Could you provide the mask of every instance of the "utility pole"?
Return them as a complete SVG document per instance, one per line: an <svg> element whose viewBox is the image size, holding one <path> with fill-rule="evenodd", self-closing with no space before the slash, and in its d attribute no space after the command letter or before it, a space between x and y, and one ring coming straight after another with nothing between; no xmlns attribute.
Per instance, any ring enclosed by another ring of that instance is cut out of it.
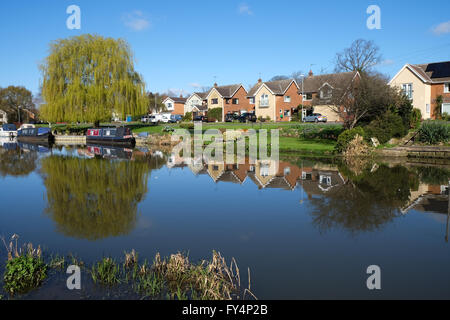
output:
<svg viewBox="0 0 450 320"><path fill-rule="evenodd" d="M448 191L448 211L447 220L446 237L446 242L448 243L449 232L449 228L450 212L450 182L449 180Z"/></svg>
<svg viewBox="0 0 450 320"><path fill-rule="evenodd" d="M18 119L19 125L21 122L20 110L21 106L19 104L18 109Z"/></svg>
<svg viewBox="0 0 450 320"><path fill-rule="evenodd" d="M302 82L302 104L301 119L302 123L304 120L304 110L303 112L304 108L304 76L305 78L304 74L299 75L301 76Z"/></svg>

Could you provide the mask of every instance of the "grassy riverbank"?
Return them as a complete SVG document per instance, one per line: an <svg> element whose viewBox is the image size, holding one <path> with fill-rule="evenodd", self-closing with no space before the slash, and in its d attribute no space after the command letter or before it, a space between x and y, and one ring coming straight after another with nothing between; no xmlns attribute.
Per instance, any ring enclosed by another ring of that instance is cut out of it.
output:
<svg viewBox="0 0 450 320"><path fill-rule="evenodd" d="M261 129L269 130L278 129L280 130L279 147L280 152L288 153L290 152L294 152L319 155L323 154L330 155L333 153L336 143L335 139L311 138L302 137L301 132L304 130L310 130L312 127L315 130L320 130L332 128L342 128L341 125L328 125L321 124L317 125L293 123L280 124L278 123L254 124L225 124L203 124L203 131L214 129L224 132L226 130L247 130L252 129L256 130L258 134ZM176 129L181 129L180 125L161 125L157 126L149 126L136 129L132 131L137 134L143 133L154 134L164 134L167 128ZM270 132L268 132L269 138L268 142L270 145ZM294 132L294 136L292 136L292 132ZM190 130L192 134L194 132Z"/></svg>
<svg viewBox="0 0 450 320"><path fill-rule="evenodd" d="M196 263L191 262L187 255L180 253L174 254L167 258L163 258L157 253L151 264L146 260L139 261L138 253L134 250L125 253L123 258L118 260L110 257L105 257L90 265L86 264L78 258L58 255L46 256L39 246L35 249L31 244L18 248L17 237L11 239L9 246L3 241L8 251L8 257L6 262L2 290L0 288L0 297L14 299L26 298L32 292L39 294L39 290L45 286L48 290L48 283L61 282L58 286L65 285L66 269L71 265L77 265L83 278L83 287L88 281L90 290L105 289L110 292L124 291L128 298L166 300L239 300L254 297L248 288L242 288L240 283L241 279L238 266L233 258L228 265L220 253L214 251L210 261L203 260Z"/></svg>

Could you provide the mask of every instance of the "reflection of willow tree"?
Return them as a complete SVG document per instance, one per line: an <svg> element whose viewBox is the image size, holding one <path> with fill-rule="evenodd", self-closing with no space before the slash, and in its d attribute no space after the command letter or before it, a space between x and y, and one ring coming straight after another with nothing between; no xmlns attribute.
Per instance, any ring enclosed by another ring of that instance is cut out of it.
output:
<svg viewBox="0 0 450 320"><path fill-rule="evenodd" d="M53 156L43 159L42 166L47 192L48 204L47 212L57 224L61 232L70 236L92 240L127 234L134 228L136 222L137 204L142 201L147 191L148 166L145 162L111 161L99 159L85 159Z"/></svg>
<svg viewBox="0 0 450 320"><path fill-rule="evenodd" d="M38 156L36 152L24 152L18 148L14 150L10 150L0 149L0 175L4 177L5 175L14 176L26 176L32 172L36 169L36 163Z"/></svg>
<svg viewBox="0 0 450 320"><path fill-rule="evenodd" d="M346 168L341 168L341 173L348 178L345 184L337 187L334 191L324 197L312 199L314 223L318 225L321 230L325 230L337 227L342 227L353 233L376 230L400 214L398 209L407 203L409 199L411 190L417 190L419 182L417 176L408 171L405 167L399 166L392 168L382 165L373 173L366 169L363 174L357 177L352 175Z"/></svg>

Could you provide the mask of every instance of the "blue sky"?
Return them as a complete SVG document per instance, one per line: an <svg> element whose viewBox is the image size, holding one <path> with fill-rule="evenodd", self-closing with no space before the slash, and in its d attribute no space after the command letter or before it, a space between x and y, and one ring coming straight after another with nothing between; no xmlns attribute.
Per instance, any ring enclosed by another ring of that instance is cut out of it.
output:
<svg viewBox="0 0 450 320"><path fill-rule="evenodd" d="M86 33L94 33L110 37L127 39L135 54L137 71L143 75L149 91L165 92L169 90L187 93L197 91L200 86L211 86L216 78L219 84L243 83L246 87L255 83L260 75L265 81L276 75L290 74L295 71L308 72L311 67L315 73L333 71L333 59L336 53L349 46L353 40L361 38L375 41L380 46L385 62L377 70L392 76L406 63L419 63L450 60L450 2L441 0L418 1L392 0L385 1L375 0L369 1L343 0L339 1L259 0L236 1L232 0L187 1L111 0L40 0L2 1L0 13L0 87L11 85L22 85L37 93L40 77L38 66L48 53L48 44L53 40ZM369 15L365 12L369 5L378 5L381 9L382 30L369 30L365 24ZM67 7L74 4L81 8L81 30L67 30Z"/></svg>

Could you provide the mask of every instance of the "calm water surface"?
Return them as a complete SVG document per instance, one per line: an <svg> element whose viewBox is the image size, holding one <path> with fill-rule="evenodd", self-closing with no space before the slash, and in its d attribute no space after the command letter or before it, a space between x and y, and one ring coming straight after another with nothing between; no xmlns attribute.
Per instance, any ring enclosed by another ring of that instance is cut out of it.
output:
<svg viewBox="0 0 450 320"><path fill-rule="evenodd" d="M104 256L122 257L124 252L135 248L142 258L152 259L157 252L165 256L181 251L189 253L191 261L210 258L213 250L220 251L228 260L235 256L242 273L251 268L252 290L260 299L395 298L450 298L450 245L446 240L448 229L450 162L437 165L412 163L398 164L386 162L343 165L331 159L314 160L293 155L281 157L280 162L259 161L253 165L204 165L201 160L177 157L168 152L87 147L69 147L53 148L3 143L0 153L0 235L20 234L21 241L42 245L47 251L63 254L73 253L89 263ZM367 267L375 264L382 268L382 291L372 292L366 288ZM65 277L45 285L58 292L65 292ZM47 297L41 290L31 294L29 298ZM5 262L5 250L1 249L0 254ZM3 273L4 262L0 266Z"/></svg>

